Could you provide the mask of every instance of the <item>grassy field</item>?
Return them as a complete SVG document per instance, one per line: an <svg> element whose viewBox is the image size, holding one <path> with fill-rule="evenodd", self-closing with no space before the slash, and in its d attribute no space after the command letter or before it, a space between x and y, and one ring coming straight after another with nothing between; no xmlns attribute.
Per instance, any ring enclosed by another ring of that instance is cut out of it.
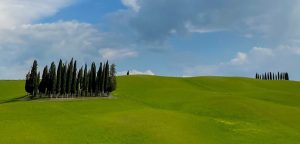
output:
<svg viewBox="0 0 300 144"><path fill-rule="evenodd" d="M22 143L36 143L40 144L47 143L76 143L80 144L87 143L122 144L140 144L144 143L153 144L257 144L295 144L300 142L300 83L289 81L265 81L243 78L206 77L190 78L174 78L149 76L118 77L118 90L113 93L113 98L107 99L67 100L69 101L55 100L14 101L10 100L25 95L23 81L0 81L0 144L11 143L15 144Z"/></svg>

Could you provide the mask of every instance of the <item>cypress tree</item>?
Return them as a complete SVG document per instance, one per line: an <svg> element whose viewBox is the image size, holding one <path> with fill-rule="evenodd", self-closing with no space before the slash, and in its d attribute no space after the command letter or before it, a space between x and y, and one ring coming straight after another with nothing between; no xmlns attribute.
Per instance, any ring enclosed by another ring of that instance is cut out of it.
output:
<svg viewBox="0 0 300 144"><path fill-rule="evenodd" d="M38 72L37 79L36 78L36 83L38 91L39 91L39 87L41 79L40 81L40 72ZM39 94L41 93L39 92L38 92ZM41 96L41 95L40 94L40 96Z"/></svg>
<svg viewBox="0 0 300 144"><path fill-rule="evenodd" d="M76 85L77 77L76 79L77 71L77 61L75 60L73 68L72 80L71 89L71 95L74 96L72 95L76 94Z"/></svg>
<svg viewBox="0 0 300 144"><path fill-rule="evenodd" d="M111 92L115 90L116 90L117 85L116 76L115 77L116 73L115 64L112 64L110 68L109 77L109 92ZM258 79L258 75L257 73L257 77Z"/></svg>
<svg viewBox="0 0 300 144"><path fill-rule="evenodd" d="M65 63L64 65L63 63L62 70L62 74L61 89L61 95L66 95L66 91L67 79L67 63Z"/></svg>
<svg viewBox="0 0 300 144"><path fill-rule="evenodd" d="M268 80L267 74L265 72L265 80Z"/></svg>
<svg viewBox="0 0 300 144"><path fill-rule="evenodd" d="M101 62L97 73L97 77L96 88L96 95L99 96L101 94L102 90L101 91L102 85L102 62Z"/></svg>
<svg viewBox="0 0 300 144"><path fill-rule="evenodd" d="M57 77L56 88L56 92L58 95L61 91L61 87L62 83L61 85L62 81L62 66L63 64L61 59L60 58L59 64L57 70Z"/></svg>
<svg viewBox="0 0 300 144"><path fill-rule="evenodd" d="M109 65L107 60L105 68L105 77L104 90L106 94L108 92L109 82L108 84L109 80Z"/></svg>
<svg viewBox="0 0 300 144"><path fill-rule="evenodd" d="M49 79L48 81L49 77L48 70L48 66L45 66L43 70L42 79L41 84L40 82L39 89L40 93L45 94L46 94L46 90L48 83Z"/></svg>
<svg viewBox="0 0 300 144"><path fill-rule="evenodd" d="M79 71L77 76L76 87L76 95L79 96L81 95L81 90L82 86L81 88L82 78L83 72L83 68L81 67Z"/></svg>
<svg viewBox="0 0 300 144"><path fill-rule="evenodd" d="M73 58L72 58L70 63L69 64L67 72L67 78L66 91L67 97L71 92L72 79L73 73Z"/></svg>
<svg viewBox="0 0 300 144"><path fill-rule="evenodd" d="M31 98L37 97L36 96L38 91L37 78L37 69L38 65L36 60L34 60L33 65L31 71L29 82L30 92L32 89Z"/></svg>
<svg viewBox="0 0 300 144"><path fill-rule="evenodd" d="M88 72L87 76L88 84L87 82L88 88L88 96L91 96L92 94L92 82L91 69L89 69Z"/></svg>
<svg viewBox="0 0 300 144"><path fill-rule="evenodd" d="M31 75L29 71L28 74L26 76L25 89L28 94L32 93L33 89L31 89L30 84L30 75Z"/></svg>
<svg viewBox="0 0 300 144"><path fill-rule="evenodd" d="M49 85L49 92L51 99L54 93L55 95L56 93L56 89L55 91L56 85L56 67L54 62L51 63L49 74L50 72L49 80L50 78Z"/></svg>
<svg viewBox="0 0 300 144"><path fill-rule="evenodd" d="M101 93L104 94L105 92L105 77L106 73L105 75L106 64L104 64L103 67L102 71L102 75L101 80L102 80L101 85Z"/></svg>
<svg viewBox="0 0 300 144"><path fill-rule="evenodd" d="M262 75L259 75L261 80L262 80Z"/></svg>
<svg viewBox="0 0 300 144"><path fill-rule="evenodd" d="M97 72L95 63L93 61L91 68L91 79L90 77L91 83L91 87L93 95L95 95L96 89L96 74Z"/></svg>
<svg viewBox="0 0 300 144"><path fill-rule="evenodd" d="M83 86L83 95L86 96L87 96L88 84L88 78L87 74L88 76L87 71L87 65L85 64L84 72L83 81L82 86L83 84L82 88Z"/></svg>

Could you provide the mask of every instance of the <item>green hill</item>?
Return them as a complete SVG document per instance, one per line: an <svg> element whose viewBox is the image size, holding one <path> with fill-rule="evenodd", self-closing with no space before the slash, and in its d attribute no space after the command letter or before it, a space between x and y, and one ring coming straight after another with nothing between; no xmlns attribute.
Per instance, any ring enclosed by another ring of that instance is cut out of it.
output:
<svg viewBox="0 0 300 144"><path fill-rule="evenodd" d="M23 81L0 81L0 143L11 143L15 144L22 143L73 143L138 144L146 143L153 144L202 144L295 144L300 142L300 83L291 81L265 81L243 78L206 77L188 78L179 78L148 76L127 76L118 78L118 90L114 92L112 98L97 98L69 100L50 100L16 101L14 99L25 95Z"/></svg>

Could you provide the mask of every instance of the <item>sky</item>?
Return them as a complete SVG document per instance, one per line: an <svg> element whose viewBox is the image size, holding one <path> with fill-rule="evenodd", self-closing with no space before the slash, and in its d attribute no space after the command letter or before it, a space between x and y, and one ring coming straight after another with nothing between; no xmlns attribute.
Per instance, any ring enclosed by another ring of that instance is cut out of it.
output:
<svg viewBox="0 0 300 144"><path fill-rule="evenodd" d="M272 72L289 72L291 79L300 81L300 0L253 0L249 1L233 0L220 0L216 1L206 0L25 0L0 0L0 79L23 79L30 68L34 59L38 60L39 70L53 61L57 62L61 59L68 62L72 57L78 60L79 64L89 64L93 61L98 62L107 60L117 65L118 74L124 74L129 70L134 74L144 74L181 77L198 76L233 76L254 77L255 73Z"/></svg>

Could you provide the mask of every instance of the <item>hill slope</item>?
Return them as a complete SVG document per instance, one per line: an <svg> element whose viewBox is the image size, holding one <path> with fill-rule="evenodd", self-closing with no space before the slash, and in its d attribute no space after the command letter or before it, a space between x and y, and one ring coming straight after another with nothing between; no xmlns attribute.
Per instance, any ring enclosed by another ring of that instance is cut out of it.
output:
<svg viewBox="0 0 300 144"><path fill-rule="evenodd" d="M237 144L274 143L278 144L287 143L293 144L300 142L300 83L285 81L264 81L242 78L205 77L189 78L174 78L149 76L118 77L118 88L112 99L95 99L63 101L59 100L44 100L11 102L8 100L25 95L23 81L0 81L0 143L114 143L126 143L135 144L147 143L151 144L156 143L168 144L181 143L200 143L211 144L220 143Z"/></svg>

